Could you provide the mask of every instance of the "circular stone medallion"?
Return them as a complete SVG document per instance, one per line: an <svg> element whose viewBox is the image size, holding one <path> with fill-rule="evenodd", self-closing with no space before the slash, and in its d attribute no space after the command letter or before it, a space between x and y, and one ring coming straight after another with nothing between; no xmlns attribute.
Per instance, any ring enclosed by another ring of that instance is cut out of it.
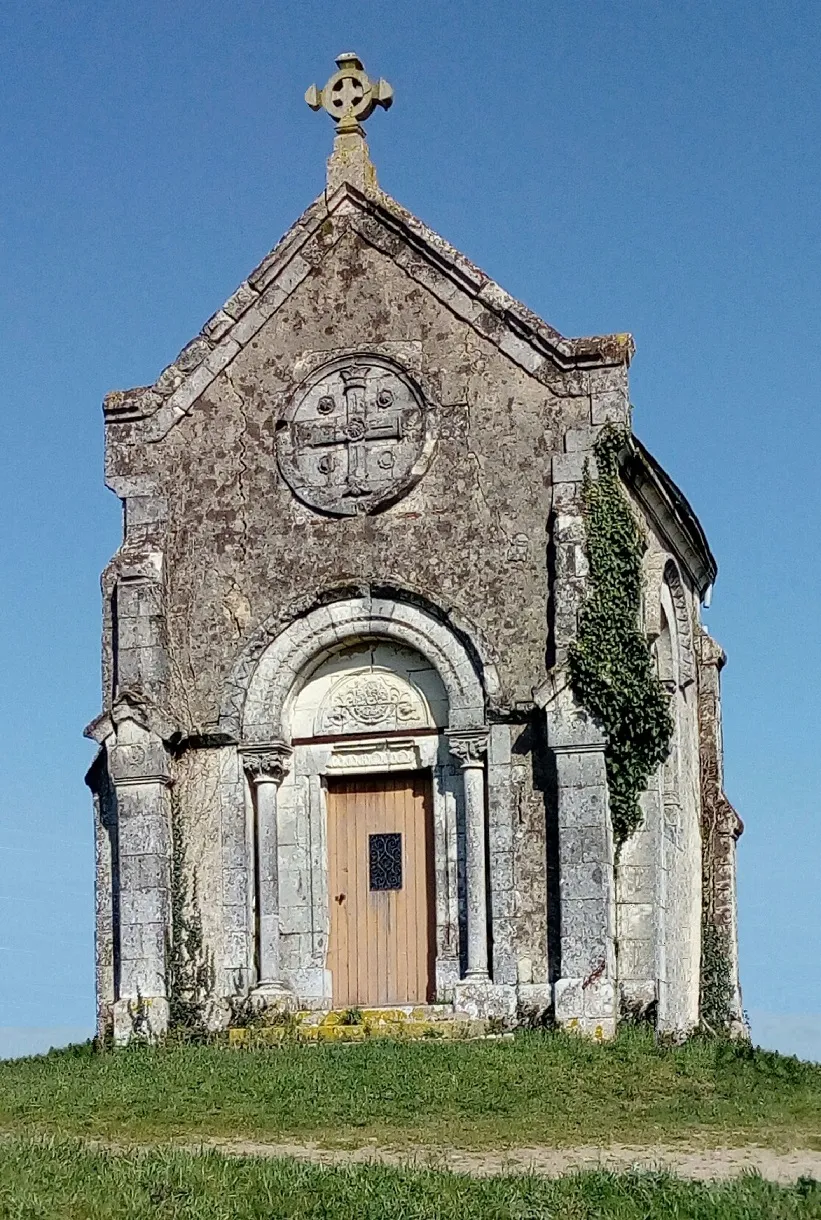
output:
<svg viewBox="0 0 821 1220"><path fill-rule="evenodd" d="M425 471L433 449L423 397L402 371L381 357L365 355L333 362L314 373L298 388L277 431L277 455L281 474L296 496L310 507L337 515L367 514L405 494Z"/></svg>

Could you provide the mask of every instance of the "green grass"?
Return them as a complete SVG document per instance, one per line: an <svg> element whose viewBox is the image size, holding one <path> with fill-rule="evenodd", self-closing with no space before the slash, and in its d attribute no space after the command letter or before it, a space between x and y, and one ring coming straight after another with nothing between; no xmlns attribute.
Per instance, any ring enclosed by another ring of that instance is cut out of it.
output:
<svg viewBox="0 0 821 1220"><path fill-rule="evenodd" d="M687 1183L666 1175L587 1173L550 1181L527 1176L475 1179L428 1170L399 1170L376 1166L324 1169L292 1162L154 1150L127 1155L96 1151L63 1142L14 1141L5 1146L0 1161L0 1215L7 1220L145 1220L160 1216L165 1220L335 1220L448 1220L459 1217L474 1220L599 1220L788 1220L821 1217L821 1184L807 1181L782 1189L753 1176L720 1185Z"/></svg>
<svg viewBox="0 0 821 1220"><path fill-rule="evenodd" d="M372 1041L361 1044L231 1051L220 1047L137 1048L110 1054L80 1048L0 1064L0 1132L56 1134L140 1142L204 1136L265 1140L310 1139L329 1144L437 1145L501 1149L515 1145L655 1142L718 1145L757 1143L774 1147L821 1147L821 1066L725 1043L695 1040L675 1050L656 1047L650 1034L628 1030L608 1047L557 1034L524 1034L511 1041L461 1043Z"/></svg>

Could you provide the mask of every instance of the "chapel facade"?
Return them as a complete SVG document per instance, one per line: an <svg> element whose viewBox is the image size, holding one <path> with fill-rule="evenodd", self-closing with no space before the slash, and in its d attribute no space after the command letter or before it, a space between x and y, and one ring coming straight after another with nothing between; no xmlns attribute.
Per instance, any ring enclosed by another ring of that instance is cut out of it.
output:
<svg viewBox="0 0 821 1220"><path fill-rule="evenodd" d="M530 1018L536 1012L596 1037L611 1037L621 1014L643 1015L671 1034L687 1034L702 1019L706 969L719 955L729 1023L742 1027L736 944L735 844L741 824L723 792L719 676L725 658L700 621L717 569L703 532L685 497L632 433L627 373L634 346L629 334L566 340L379 189L361 124L392 92L347 54L326 86L305 96L337 125L325 191L154 384L105 397L106 483L124 505L124 541L104 573L103 711L87 731L101 746L87 778L95 803L99 1030L125 1043L140 1026L156 1037L168 1027L174 912L183 901L202 926L212 1025L226 1024L242 999L306 1010L434 1005L476 1017ZM567 662L590 585L583 493L603 428L629 433L618 460L622 484L644 537L641 627L670 702L673 730L669 753L643 795L641 827L616 851L609 808L606 734L573 693Z"/></svg>

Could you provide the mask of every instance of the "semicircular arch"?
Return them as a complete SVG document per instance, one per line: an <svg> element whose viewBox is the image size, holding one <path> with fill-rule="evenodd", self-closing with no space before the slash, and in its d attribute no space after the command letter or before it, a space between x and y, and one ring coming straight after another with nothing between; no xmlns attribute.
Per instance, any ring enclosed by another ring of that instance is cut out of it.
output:
<svg viewBox="0 0 821 1220"><path fill-rule="evenodd" d="M669 591L676 623L676 634L678 646L678 679L680 687L686 686L695 679L695 670L692 621L682 578L678 565L673 558L669 558L664 568L663 581Z"/></svg>
<svg viewBox="0 0 821 1220"><path fill-rule="evenodd" d="M644 573L644 625L646 633L651 642L656 641L662 629L662 595L665 588L669 597L673 621L669 624L674 631L677 648L677 664L678 682L683 688L695 679L693 627L687 596L679 567L676 561L670 554L655 553L645 557L643 565Z"/></svg>
<svg viewBox="0 0 821 1220"><path fill-rule="evenodd" d="M349 597L316 607L298 617L280 631L255 656L247 650L239 659L228 682L220 718L220 729L245 741L284 739L287 734L287 709L320 660L347 643L368 639L384 639L418 651L437 671L446 691L449 709L449 728L462 730L485 727L485 690L467 647L444 622L416 605L393 598Z"/></svg>

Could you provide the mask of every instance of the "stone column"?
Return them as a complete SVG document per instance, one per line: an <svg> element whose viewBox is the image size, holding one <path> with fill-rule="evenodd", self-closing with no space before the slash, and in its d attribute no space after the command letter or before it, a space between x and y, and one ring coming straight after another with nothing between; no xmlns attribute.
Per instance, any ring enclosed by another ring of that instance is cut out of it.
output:
<svg viewBox="0 0 821 1220"><path fill-rule="evenodd" d="M488 739L485 730L448 735L450 750L459 759L463 774L465 809L467 918L467 962L466 979L473 982L488 982L488 970L485 787L484 759Z"/></svg>
<svg viewBox="0 0 821 1220"><path fill-rule="evenodd" d="M282 743L274 742L242 748L243 764L255 794L258 884L257 903L259 930L259 978L255 991L263 996L290 998L290 990L284 986L280 974L280 938L277 799L279 787L290 768L291 748Z"/></svg>

